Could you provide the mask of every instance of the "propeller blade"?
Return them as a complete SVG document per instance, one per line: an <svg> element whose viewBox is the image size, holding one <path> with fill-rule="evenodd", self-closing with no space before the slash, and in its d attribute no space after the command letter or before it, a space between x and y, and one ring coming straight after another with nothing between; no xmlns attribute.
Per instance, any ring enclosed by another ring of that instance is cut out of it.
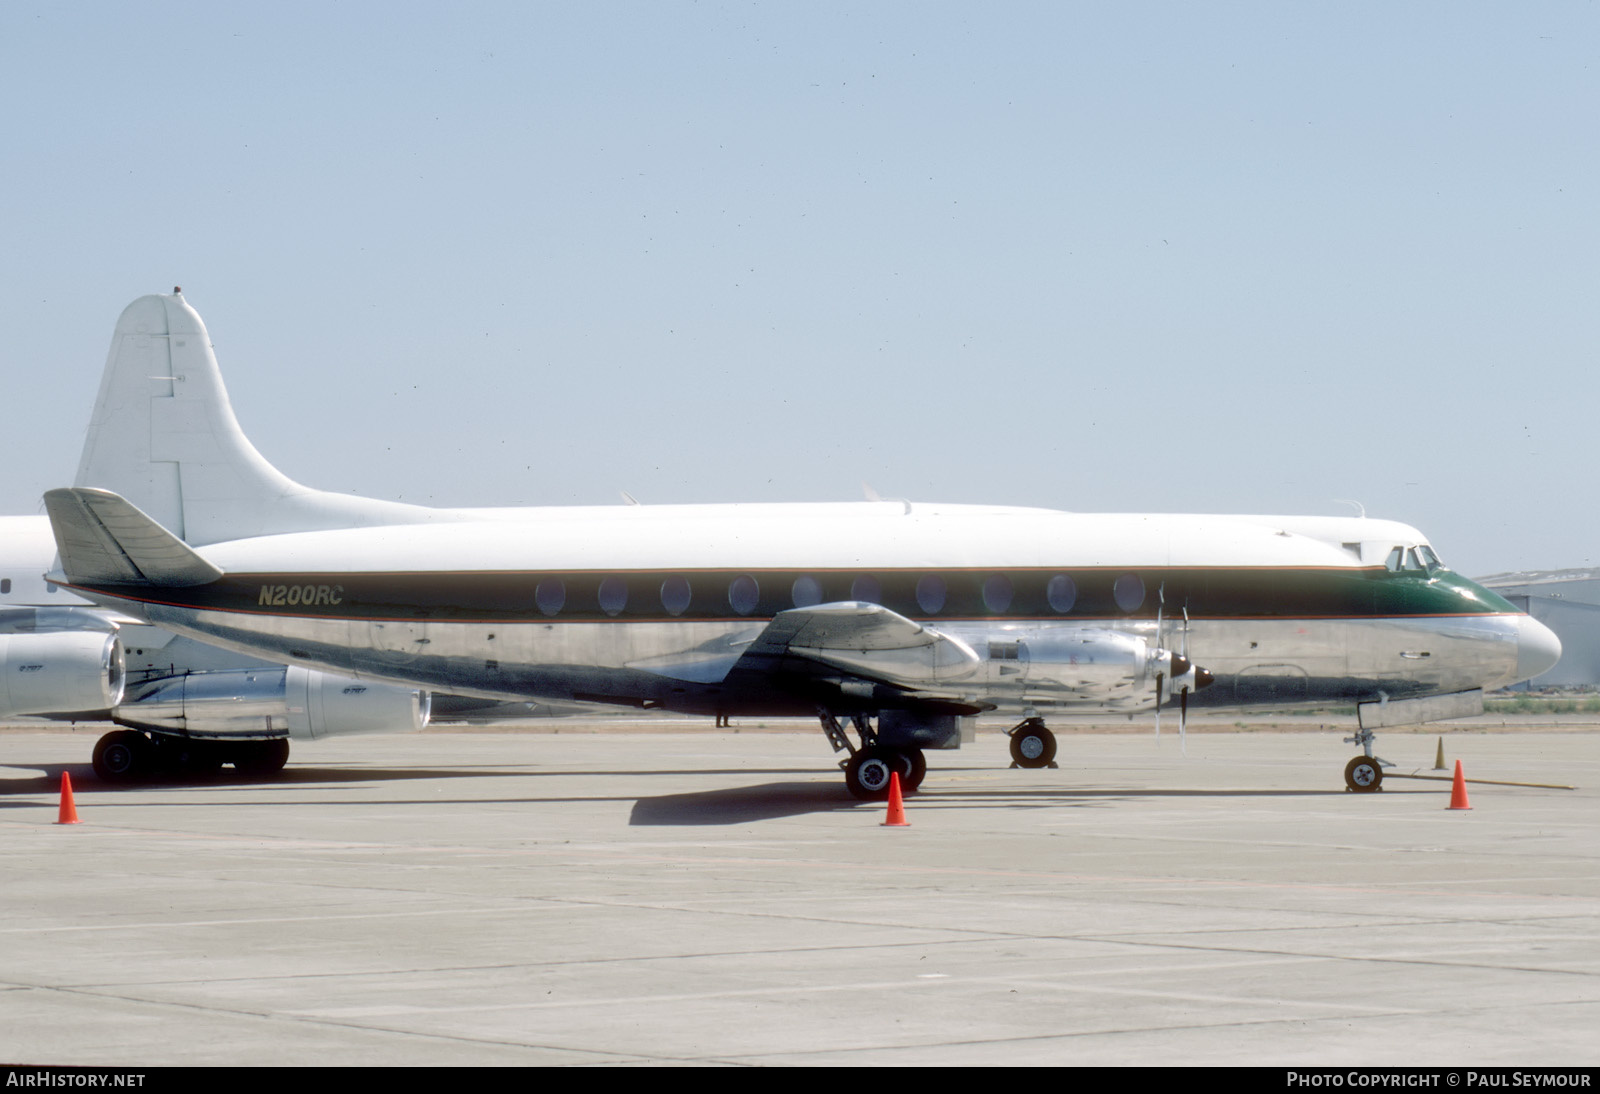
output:
<svg viewBox="0 0 1600 1094"><path fill-rule="evenodd" d="M1164 677L1163 673L1158 672L1156 676L1155 732L1157 742L1159 742L1161 731L1162 688Z"/></svg>
<svg viewBox="0 0 1600 1094"><path fill-rule="evenodd" d="M1180 746L1183 754L1186 758L1186 718L1188 698L1190 689L1186 686L1180 691Z"/></svg>

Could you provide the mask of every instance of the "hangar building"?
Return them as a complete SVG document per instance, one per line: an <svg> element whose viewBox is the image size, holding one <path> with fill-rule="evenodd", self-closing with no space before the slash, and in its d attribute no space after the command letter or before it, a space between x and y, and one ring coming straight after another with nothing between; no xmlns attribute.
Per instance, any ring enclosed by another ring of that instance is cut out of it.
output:
<svg viewBox="0 0 1600 1094"><path fill-rule="evenodd" d="M1555 667L1532 681L1529 687L1600 687L1600 568L1503 573L1477 579L1479 583L1495 591L1554 631L1562 643L1562 658Z"/></svg>

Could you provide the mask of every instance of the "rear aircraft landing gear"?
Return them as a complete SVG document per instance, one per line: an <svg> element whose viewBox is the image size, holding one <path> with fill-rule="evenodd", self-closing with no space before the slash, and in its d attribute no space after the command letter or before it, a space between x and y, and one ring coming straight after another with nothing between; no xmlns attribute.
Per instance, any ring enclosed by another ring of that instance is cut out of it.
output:
<svg viewBox="0 0 1600 1094"><path fill-rule="evenodd" d="M125 782L135 780L149 773L153 765L153 747L144 734L130 730L120 730L106 734L97 742L92 755L93 769L98 777L109 782Z"/></svg>
<svg viewBox="0 0 1600 1094"><path fill-rule="evenodd" d="M108 782L130 782L162 775L214 775L224 764L231 763L240 775L258 778L269 777L281 771L289 755L288 739L233 741L195 739L163 734L152 737L136 730L119 730L104 735L96 744L92 759L95 775Z"/></svg>
<svg viewBox="0 0 1600 1094"><path fill-rule="evenodd" d="M238 773L253 777L267 777L279 773L286 764L290 750L289 741L283 738L269 740L240 742L232 746L229 757Z"/></svg>
<svg viewBox="0 0 1600 1094"><path fill-rule="evenodd" d="M1010 737L1010 750L1014 765L1023 768L1043 768L1056 766L1054 762L1057 750L1057 742L1055 736L1045 725L1041 718L1031 716L1008 732Z"/></svg>

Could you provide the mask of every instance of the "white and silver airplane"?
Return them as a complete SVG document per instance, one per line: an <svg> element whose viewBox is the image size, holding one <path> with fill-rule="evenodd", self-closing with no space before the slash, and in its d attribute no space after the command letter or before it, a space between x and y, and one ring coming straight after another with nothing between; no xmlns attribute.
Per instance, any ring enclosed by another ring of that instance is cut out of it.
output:
<svg viewBox="0 0 1600 1094"><path fill-rule="evenodd" d="M913 790L925 773L924 749L956 748L977 713L1016 712L1011 754L1023 766L1046 766L1057 749L1044 717L1069 710L1156 711L1169 704L1224 707L1358 704L1360 753L1345 768L1351 790L1376 790L1383 779L1372 730L1478 712L1483 692L1545 672L1561 653L1554 634L1500 597L1444 568L1421 533L1403 524L1363 518L1068 513L1038 509L892 502L443 510L316 491L290 481L258 454L237 425L201 318L177 293L137 299L118 321L77 484L45 495L61 561L49 580L139 621L266 659L363 680L505 701L539 698L703 714L818 717L858 798L882 797L894 772Z"/></svg>

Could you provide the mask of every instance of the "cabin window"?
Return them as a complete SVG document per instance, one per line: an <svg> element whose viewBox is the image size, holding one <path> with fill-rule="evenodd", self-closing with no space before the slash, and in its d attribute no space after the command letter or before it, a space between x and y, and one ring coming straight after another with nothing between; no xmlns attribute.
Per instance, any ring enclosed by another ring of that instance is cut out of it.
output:
<svg viewBox="0 0 1600 1094"><path fill-rule="evenodd" d="M822 601L822 593L820 584L815 577L808 576L801 576L794 581L791 591L793 604L798 608L812 607Z"/></svg>
<svg viewBox="0 0 1600 1094"><path fill-rule="evenodd" d="M759 586L755 579L747 575L741 575L730 583L728 594L729 604L738 615L748 615L755 610L759 599Z"/></svg>
<svg viewBox="0 0 1600 1094"><path fill-rule="evenodd" d="M1013 597L1013 589L1011 581L1005 575L995 575L988 578L983 584L983 597L984 603L989 612L997 614L1005 612L1009 607Z"/></svg>
<svg viewBox="0 0 1600 1094"><path fill-rule="evenodd" d="M1126 574L1116 579L1113 588L1113 596L1118 607L1124 612L1132 613L1142 606L1145 598L1145 584L1139 576L1134 574Z"/></svg>
<svg viewBox="0 0 1600 1094"><path fill-rule="evenodd" d="M882 600L881 584L876 578L869 576L861 576L854 579L851 589L852 600L880 604Z"/></svg>
<svg viewBox="0 0 1600 1094"><path fill-rule="evenodd" d="M10 594L12 583L10 578L0 579L0 594Z"/></svg>
<svg viewBox="0 0 1600 1094"><path fill-rule="evenodd" d="M916 588L916 597L921 610L929 614L936 614L941 611L945 603L947 589L944 579L937 575L926 575L918 581Z"/></svg>
<svg viewBox="0 0 1600 1094"><path fill-rule="evenodd" d="M536 604L545 615L553 616L559 613L564 605L566 593L564 583L558 578L547 578L538 583L535 593Z"/></svg>
<svg viewBox="0 0 1600 1094"><path fill-rule="evenodd" d="M53 594L58 591L58 586L55 584L50 582L46 582L46 589L47 593Z"/></svg>
<svg viewBox="0 0 1600 1094"><path fill-rule="evenodd" d="M661 601L664 609L671 615L676 616L681 615L688 607L691 601L692 591L689 581L681 576L672 576L663 581L660 590Z"/></svg>
<svg viewBox="0 0 1600 1094"><path fill-rule="evenodd" d="M1064 614L1071 611L1075 604L1077 593L1076 583L1070 576L1062 574L1052 577L1048 583L1046 591L1049 604L1055 612Z"/></svg>
<svg viewBox="0 0 1600 1094"><path fill-rule="evenodd" d="M618 576L611 576L604 579L599 586L598 597L601 609L607 614L613 616L620 614L627 604L628 592L626 581Z"/></svg>

